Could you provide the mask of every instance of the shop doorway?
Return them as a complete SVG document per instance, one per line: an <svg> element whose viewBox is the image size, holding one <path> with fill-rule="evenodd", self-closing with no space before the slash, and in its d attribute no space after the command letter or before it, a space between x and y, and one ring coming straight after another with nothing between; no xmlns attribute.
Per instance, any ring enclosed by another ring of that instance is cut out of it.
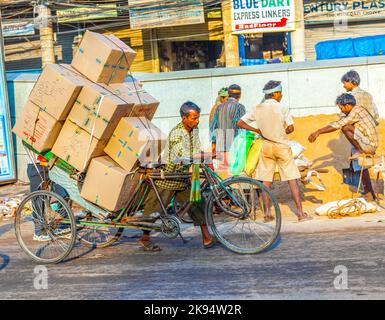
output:
<svg viewBox="0 0 385 320"><path fill-rule="evenodd" d="M224 54L222 41L188 41L168 42L164 41L159 44L159 54L161 69L162 72L183 70L188 70L212 68L223 66L223 62Z"/></svg>
<svg viewBox="0 0 385 320"><path fill-rule="evenodd" d="M290 55L289 48L286 33L277 32L279 33L272 33L254 34L244 35L244 59L249 60L254 60L258 59L265 60L281 59L286 56Z"/></svg>

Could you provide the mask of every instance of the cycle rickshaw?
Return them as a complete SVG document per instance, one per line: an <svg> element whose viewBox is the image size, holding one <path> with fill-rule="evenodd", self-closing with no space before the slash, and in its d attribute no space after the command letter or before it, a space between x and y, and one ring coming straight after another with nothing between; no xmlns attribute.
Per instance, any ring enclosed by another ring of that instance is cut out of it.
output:
<svg viewBox="0 0 385 320"><path fill-rule="evenodd" d="M163 173L159 164L149 164L139 167L135 174L140 174L140 181L125 207L118 212L109 212L82 198L79 190L83 176L61 159L55 157L50 151L39 155L46 159L49 170L49 179L42 186L42 190L32 192L23 199L17 210L15 220L15 229L17 240L26 254L36 262L45 264L58 263L66 259L74 247L77 240L92 248L105 248L119 240L125 229L139 229L159 232L169 239L180 237L183 241L187 242L181 233L181 220L191 204L174 202L172 206L162 203L155 182L163 178L189 181L192 173ZM206 164L200 164L201 192L206 201L205 214L207 224L211 232L224 247L234 252L242 254L256 254L264 251L273 245L279 235L281 226L281 214L279 206L270 190L261 183L253 179L245 177L233 177L223 180ZM140 211L151 188L155 191L162 208L157 220L147 221L143 218L132 219L133 215ZM32 240L36 225L49 236L50 241L39 242ZM51 187L55 183L61 185L69 195L69 199L64 199L53 191ZM269 197L271 214L275 219L268 222L264 220L264 204ZM81 209L88 214L77 219L76 211ZM25 144L28 153L37 152Z"/></svg>

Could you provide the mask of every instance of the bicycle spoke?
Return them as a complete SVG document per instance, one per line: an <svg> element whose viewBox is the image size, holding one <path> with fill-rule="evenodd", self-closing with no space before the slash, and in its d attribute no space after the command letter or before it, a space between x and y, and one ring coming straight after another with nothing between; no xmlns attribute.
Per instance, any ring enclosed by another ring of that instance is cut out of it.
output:
<svg viewBox="0 0 385 320"><path fill-rule="evenodd" d="M56 263L61 261L67 257L75 243L76 239L73 235L76 228L74 218L70 209L66 201L56 194L47 190L42 190L31 193L22 201L17 210L15 219L16 235L18 242L26 253L34 260L40 263ZM72 235L70 239L65 238L64 233Z"/></svg>
<svg viewBox="0 0 385 320"><path fill-rule="evenodd" d="M223 209L221 213L217 214L211 213L212 229L221 242L231 250L241 253L254 253L262 251L274 242L280 230L280 213L279 208L274 199L270 199L272 204L271 211L271 215L274 219L269 222L265 222L265 217L259 191L268 192L262 184L252 179L246 178L234 178L225 182L222 188L227 188L214 195L216 203L220 204ZM271 198L271 193L266 194Z"/></svg>

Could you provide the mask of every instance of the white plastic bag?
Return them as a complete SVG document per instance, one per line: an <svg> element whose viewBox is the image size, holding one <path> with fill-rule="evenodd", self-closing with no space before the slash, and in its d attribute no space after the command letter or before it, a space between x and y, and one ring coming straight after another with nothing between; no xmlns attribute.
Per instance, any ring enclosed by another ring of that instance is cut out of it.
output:
<svg viewBox="0 0 385 320"><path fill-rule="evenodd" d="M320 215L321 216L327 216L330 209L337 207L343 206L353 200L355 200L359 201L363 203L361 214L366 213L373 213L377 211L377 206L374 205L368 202L363 198L358 198L356 199L348 199L330 202L323 205L319 207L315 210L316 214Z"/></svg>
<svg viewBox="0 0 385 320"><path fill-rule="evenodd" d="M301 144L296 141L290 140L289 142L289 146L290 146L294 156L294 158L298 158L300 154L304 151L305 151L305 149Z"/></svg>

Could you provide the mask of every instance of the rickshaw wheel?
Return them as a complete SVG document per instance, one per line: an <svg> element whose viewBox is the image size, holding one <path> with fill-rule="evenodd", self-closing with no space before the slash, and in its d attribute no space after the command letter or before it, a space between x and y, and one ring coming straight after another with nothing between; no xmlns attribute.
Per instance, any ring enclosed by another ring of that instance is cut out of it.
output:
<svg viewBox="0 0 385 320"><path fill-rule="evenodd" d="M46 264L52 264L61 262L69 255L75 244L76 240L76 228L74 216L67 202L60 196L50 191L44 190L40 190L32 193L22 200L17 210L14 224L17 241L25 253L36 262Z"/></svg>
<svg viewBox="0 0 385 320"><path fill-rule="evenodd" d="M234 177L222 183L218 195L211 194L206 205L206 221L211 231L221 244L231 251L242 254L256 254L268 250L275 242L279 236L281 225L281 213L279 205L271 191L261 183L259 181L244 177ZM270 199L270 216L265 216L264 202L264 197ZM215 204L219 210L213 211Z"/></svg>

